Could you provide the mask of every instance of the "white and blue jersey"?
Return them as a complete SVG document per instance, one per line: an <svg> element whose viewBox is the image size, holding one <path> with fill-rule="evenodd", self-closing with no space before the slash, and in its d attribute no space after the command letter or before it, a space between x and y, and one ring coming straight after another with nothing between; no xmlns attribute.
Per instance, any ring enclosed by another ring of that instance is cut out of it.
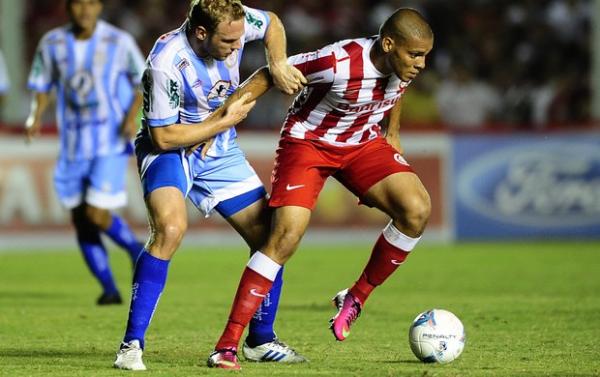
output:
<svg viewBox="0 0 600 377"><path fill-rule="evenodd" d="M228 96L234 92L240 83L239 67L245 44L254 40L264 39L270 20L268 13L245 6L245 33L241 39L241 48L222 61L201 58L192 50L186 35L187 21L180 28L159 37L147 60L142 83L144 95L142 128L136 139L136 152L145 195L160 187L177 186L203 212L208 215L215 208L225 216L232 214L229 210L220 211L219 203L259 189L264 196L263 185L237 145L235 127L216 135L205 160L201 159L198 150L187 158L183 149L159 154L154 151L149 131L152 127L163 127L175 124L199 124L226 101ZM225 172L226 180L216 178Z"/></svg>
<svg viewBox="0 0 600 377"><path fill-rule="evenodd" d="M76 40L70 24L49 31L41 40L36 51L28 81L28 88L34 91L46 93L56 88L57 108L56 114L61 142L61 157L71 161L89 160L99 156L113 155L123 152L127 141L121 137L120 126L133 97L133 88L140 83L144 65L144 59L132 36L125 32L99 19L92 37L86 40Z"/></svg>
<svg viewBox="0 0 600 377"><path fill-rule="evenodd" d="M10 82L5 63L4 58L2 54L2 51L0 51L0 94L3 94L7 92L10 86Z"/></svg>

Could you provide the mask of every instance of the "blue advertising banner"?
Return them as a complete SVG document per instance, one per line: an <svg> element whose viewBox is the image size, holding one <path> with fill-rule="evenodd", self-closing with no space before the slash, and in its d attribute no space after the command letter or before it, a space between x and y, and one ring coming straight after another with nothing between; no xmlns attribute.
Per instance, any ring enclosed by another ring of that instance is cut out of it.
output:
<svg viewBox="0 0 600 377"><path fill-rule="evenodd" d="M600 238L600 134L573 134L458 136L454 140L453 166L454 214L457 239L493 239L565 237Z"/></svg>

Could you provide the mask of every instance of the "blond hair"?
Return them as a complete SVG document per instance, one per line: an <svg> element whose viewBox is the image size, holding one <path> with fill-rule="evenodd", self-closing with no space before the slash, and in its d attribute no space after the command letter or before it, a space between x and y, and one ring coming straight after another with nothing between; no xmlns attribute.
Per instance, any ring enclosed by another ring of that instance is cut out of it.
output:
<svg viewBox="0 0 600 377"><path fill-rule="evenodd" d="M190 29L194 29L199 26L203 26L209 32L214 32L216 29L218 24L224 21L235 21L245 17L245 12L242 4L240 0L192 0L191 3L188 15L188 21Z"/></svg>

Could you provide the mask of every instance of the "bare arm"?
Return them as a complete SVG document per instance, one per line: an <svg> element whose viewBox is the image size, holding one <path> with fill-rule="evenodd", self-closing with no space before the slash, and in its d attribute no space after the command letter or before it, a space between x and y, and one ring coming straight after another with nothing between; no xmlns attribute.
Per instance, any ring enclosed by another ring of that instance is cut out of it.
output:
<svg viewBox="0 0 600 377"><path fill-rule="evenodd" d="M400 122L402 103L401 99L399 99L392 108L388 117L386 136L385 136L388 143L393 147L400 153L403 154L403 149L400 142L400 137L399 132L400 126Z"/></svg>
<svg viewBox="0 0 600 377"><path fill-rule="evenodd" d="M126 139L130 139L135 136L138 126L137 122L137 117L143 100L143 96L140 90L135 90L134 98L130 107L122 123L121 128L121 133Z"/></svg>
<svg viewBox="0 0 600 377"><path fill-rule="evenodd" d="M39 135L41 127L42 117L44 113L50 102L50 94L41 92L35 92L32 100L30 109L30 113L25 123L25 132L26 142L31 142L33 138Z"/></svg>
<svg viewBox="0 0 600 377"><path fill-rule="evenodd" d="M150 133L154 145L158 150L164 151L186 147L205 142L207 140L235 125L244 119L255 104L255 101L249 99L250 95L239 97L226 108L222 107L217 110L201 123L193 124L174 124L163 127L154 127L150 128Z"/></svg>
<svg viewBox="0 0 600 377"><path fill-rule="evenodd" d="M273 86L272 78L267 67L262 67L256 71L245 81L241 85L232 95L230 95L223 105L210 116L216 115L230 107L237 101L242 98L246 98L246 101L253 101L253 103ZM212 137L216 135L216 133L210 137L210 140L202 140L186 150L188 155L189 155L201 145L204 144L201 154L203 159L205 157L213 141Z"/></svg>
<svg viewBox="0 0 600 377"><path fill-rule="evenodd" d="M290 95L300 90L308 82L303 74L297 69L287 63L287 54L286 50L287 46L284 26L278 16L271 12L267 12L270 18L270 22L264 40L266 51L268 66L273 79L274 85L284 93Z"/></svg>

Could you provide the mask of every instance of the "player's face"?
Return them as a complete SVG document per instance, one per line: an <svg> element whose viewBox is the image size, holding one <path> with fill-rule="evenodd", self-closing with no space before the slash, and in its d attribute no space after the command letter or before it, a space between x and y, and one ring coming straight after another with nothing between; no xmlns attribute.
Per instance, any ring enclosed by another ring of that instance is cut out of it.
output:
<svg viewBox="0 0 600 377"><path fill-rule="evenodd" d="M208 39L207 48L209 55L218 60L224 60L235 51L241 48L241 39L244 33L244 18L234 21L224 21L218 24L215 32L210 35Z"/></svg>
<svg viewBox="0 0 600 377"><path fill-rule="evenodd" d="M409 81L414 79L426 65L425 61L427 54L433 49L433 38L427 38L423 39L419 38L412 38L402 43L394 43L394 46L388 55L388 63L393 72L403 81Z"/></svg>
<svg viewBox="0 0 600 377"><path fill-rule="evenodd" d="M94 30L97 21L103 9L103 3L99 0L72 0L68 9L72 22L78 27L84 31L91 32Z"/></svg>

